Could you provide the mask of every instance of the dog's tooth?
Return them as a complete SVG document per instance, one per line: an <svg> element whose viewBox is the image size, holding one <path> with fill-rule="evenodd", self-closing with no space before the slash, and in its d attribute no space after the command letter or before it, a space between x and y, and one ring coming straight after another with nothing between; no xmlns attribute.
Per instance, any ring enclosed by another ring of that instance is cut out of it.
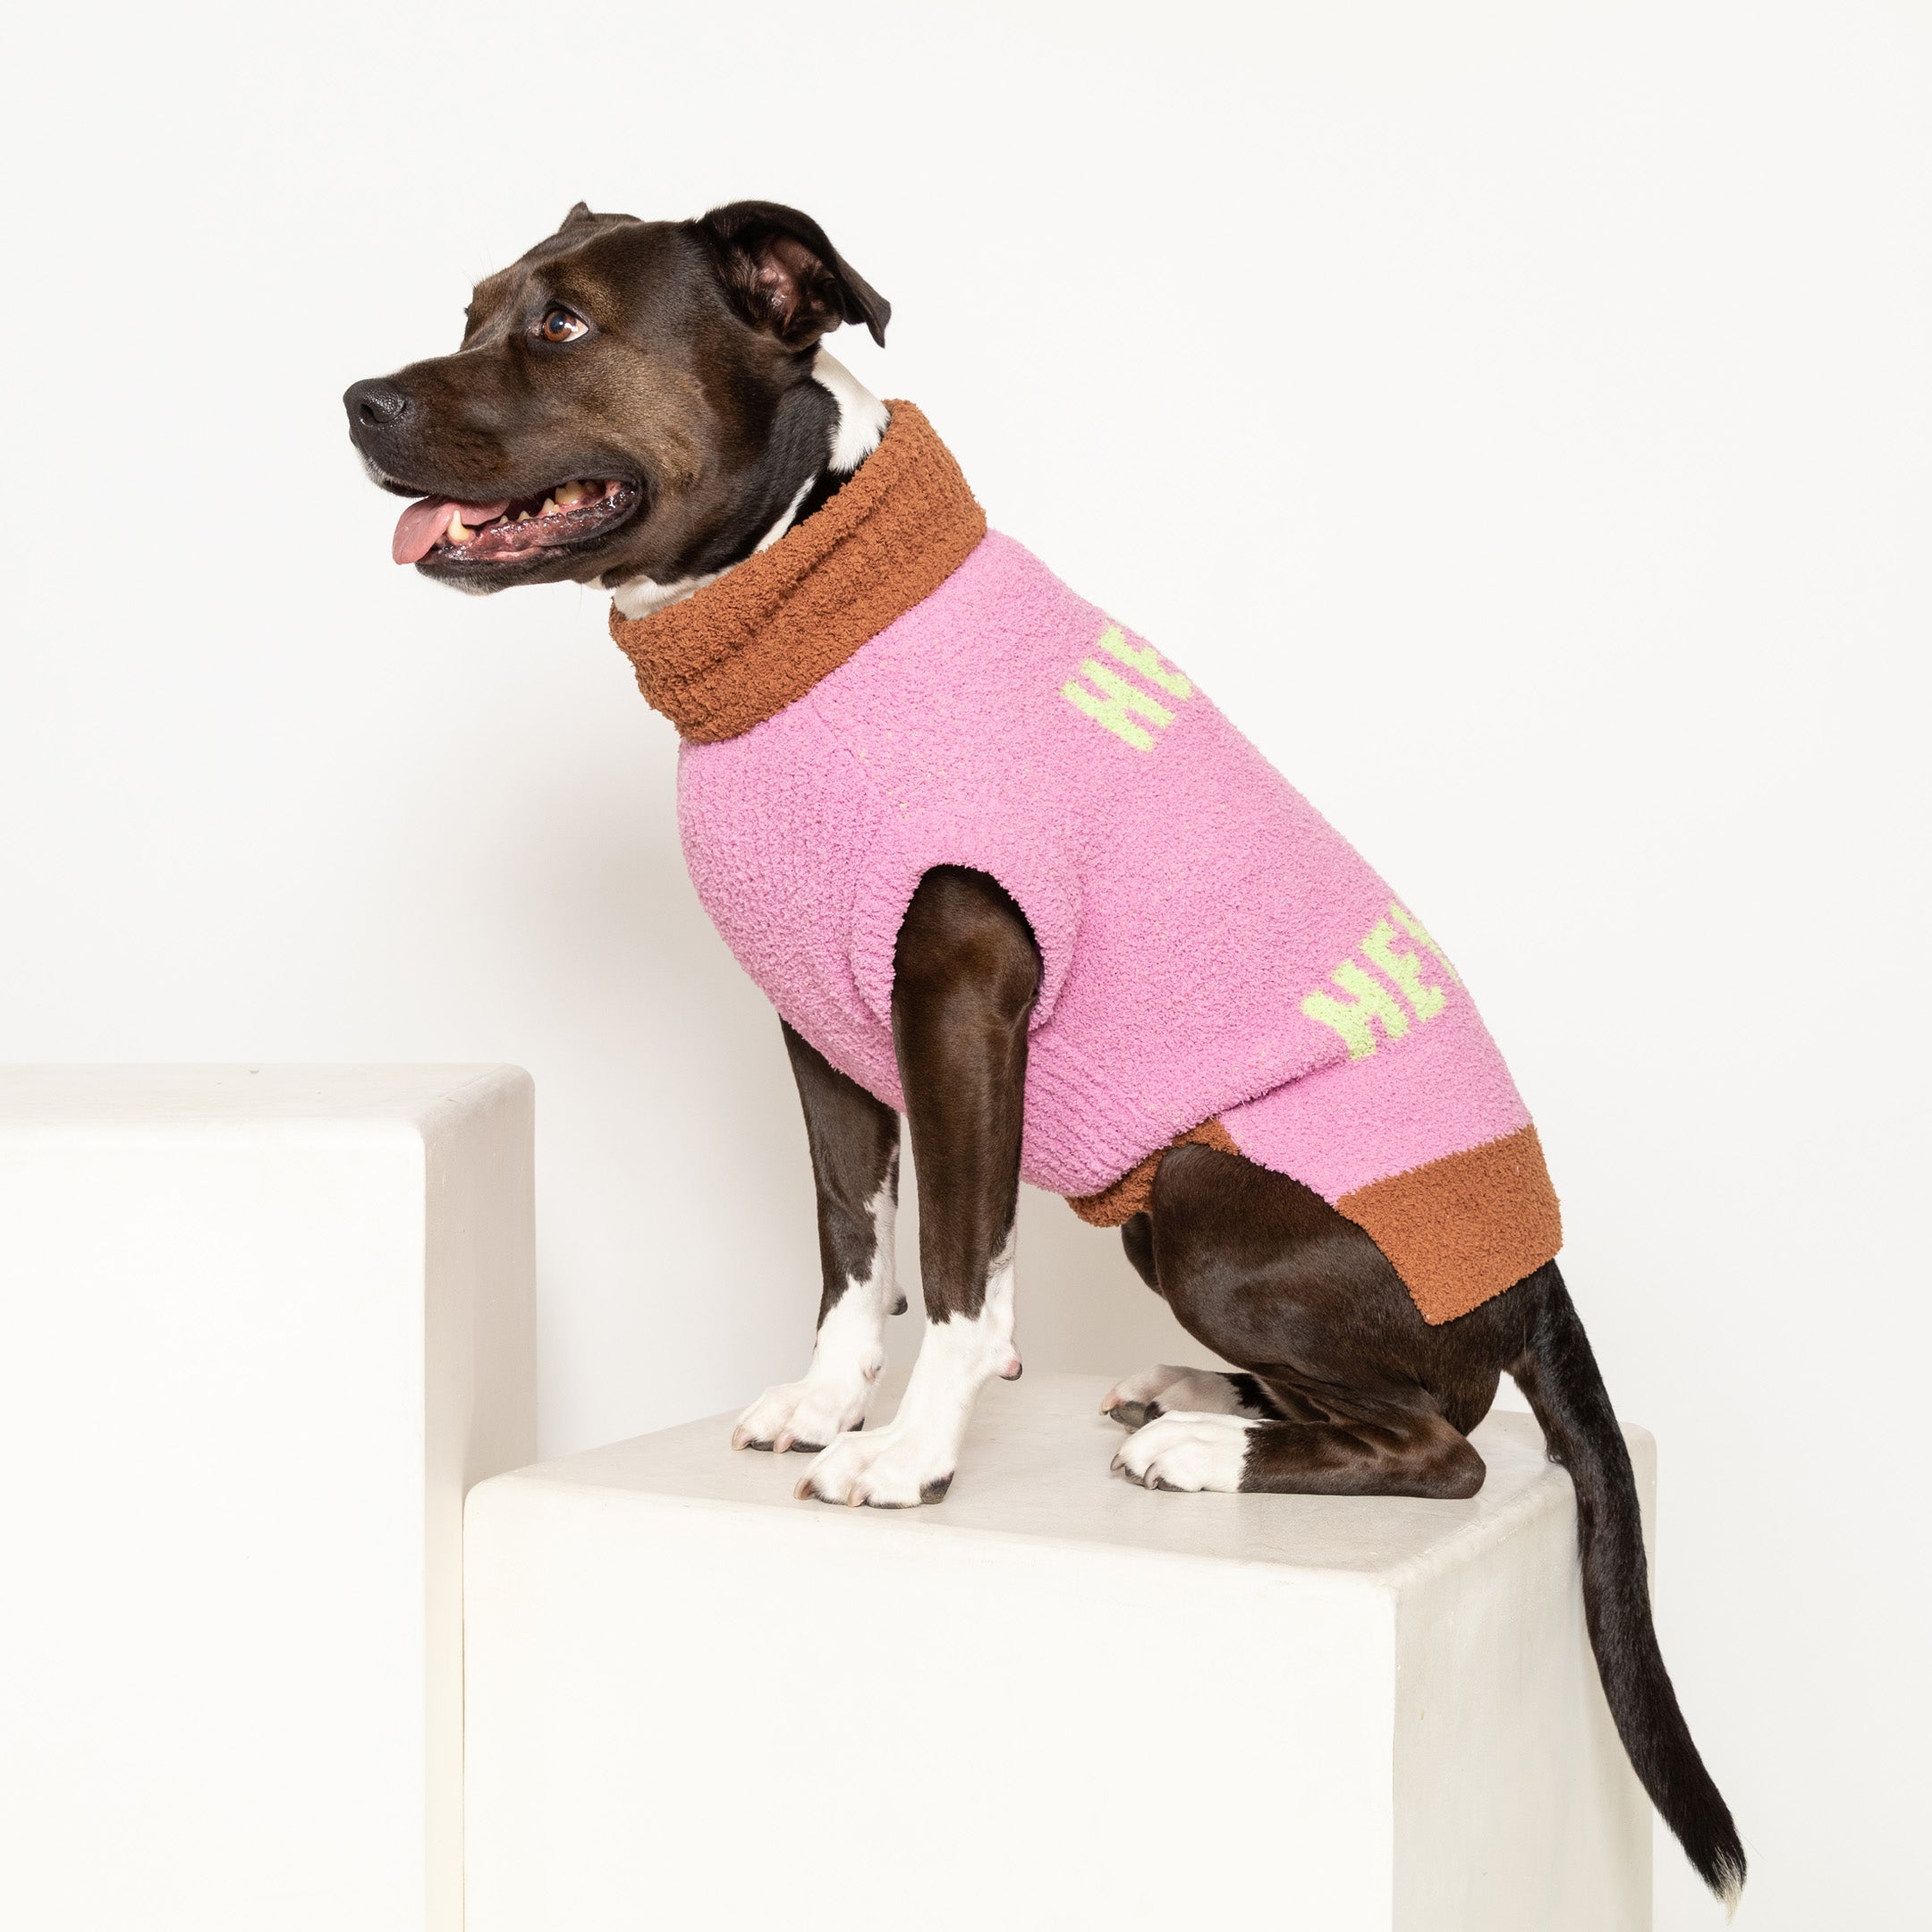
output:
<svg viewBox="0 0 1932 1932"><path fill-rule="evenodd" d="M519 524L526 522L531 520L531 513L526 510L519 512L513 521Z"/></svg>
<svg viewBox="0 0 1932 1932"><path fill-rule="evenodd" d="M556 489L554 497L560 507L573 508L582 502L589 493L584 485L580 481L572 480Z"/></svg>
<svg viewBox="0 0 1932 1932"><path fill-rule="evenodd" d="M547 516L556 513L558 506L554 497L547 496L538 513L539 516Z"/></svg>
<svg viewBox="0 0 1932 1932"><path fill-rule="evenodd" d="M472 538L474 532L462 524L459 511L453 509L446 533L451 542L457 545L465 544Z"/></svg>

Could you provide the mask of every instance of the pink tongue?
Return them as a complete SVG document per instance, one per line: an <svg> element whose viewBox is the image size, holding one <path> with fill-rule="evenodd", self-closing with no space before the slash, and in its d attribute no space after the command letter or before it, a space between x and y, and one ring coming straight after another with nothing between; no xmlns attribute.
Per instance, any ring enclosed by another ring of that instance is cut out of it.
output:
<svg viewBox="0 0 1932 1932"><path fill-rule="evenodd" d="M412 504L401 513L392 541L393 560L399 565L412 564L428 554L449 524L452 511L458 512L465 525L472 529L503 513L510 500L460 505L450 499L431 497Z"/></svg>

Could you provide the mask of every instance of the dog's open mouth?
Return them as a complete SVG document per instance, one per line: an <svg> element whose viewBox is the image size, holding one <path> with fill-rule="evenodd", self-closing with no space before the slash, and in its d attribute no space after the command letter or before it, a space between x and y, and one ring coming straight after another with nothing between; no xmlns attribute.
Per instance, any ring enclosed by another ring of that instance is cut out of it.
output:
<svg viewBox="0 0 1932 1932"><path fill-rule="evenodd" d="M637 487L616 479L603 481L575 479L530 497L465 504L441 496L423 498L404 510L396 525L391 553L396 564L415 564L434 552L459 552L464 563L513 562L559 546L574 544L598 534L627 516L640 497Z"/></svg>

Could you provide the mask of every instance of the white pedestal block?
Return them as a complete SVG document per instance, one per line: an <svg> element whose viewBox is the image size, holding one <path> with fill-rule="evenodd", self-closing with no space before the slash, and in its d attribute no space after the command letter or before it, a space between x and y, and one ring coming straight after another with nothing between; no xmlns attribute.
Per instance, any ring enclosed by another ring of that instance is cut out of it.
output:
<svg viewBox="0 0 1932 1932"><path fill-rule="evenodd" d="M1477 1434L1490 1476L1469 1503L1148 1494L1108 1473L1122 1432L1097 1414L1101 1378L1030 1378L986 1393L953 1491L940 1507L888 1513L792 1501L803 1458L731 1452L724 1417L497 1478L470 1496L466 1563L467 1852L470 1932L597 1932L771 1926L792 1932L1226 1923L1354 1932L1636 1932L1649 1926L1650 1815L1613 1731L1583 1631L1572 1491L1527 1415L1497 1413ZM1648 1513L1654 1465L1648 1436L1631 1433Z"/></svg>
<svg viewBox="0 0 1932 1932"><path fill-rule="evenodd" d="M6 1492L0 1618L0 1923L33 1932L404 1932L461 1927L461 1532L466 1487L534 1454L531 1089L527 1075L506 1067L0 1069L0 1466Z"/></svg>

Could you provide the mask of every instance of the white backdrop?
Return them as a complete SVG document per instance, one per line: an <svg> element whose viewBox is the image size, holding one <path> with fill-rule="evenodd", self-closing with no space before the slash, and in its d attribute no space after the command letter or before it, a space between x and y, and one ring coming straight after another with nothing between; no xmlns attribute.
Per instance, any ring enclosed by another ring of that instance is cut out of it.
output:
<svg viewBox="0 0 1932 1932"><path fill-rule="evenodd" d="M1754 1855L1748 1923L1903 1925L1922 1911L1925 1524L1917 1411L1925 1377L1920 658L1932 634L1932 12L1916 5L1340 5L1319 7L567 7L43 10L10 29L3 124L10 328L0 747L0 1059L516 1060L538 1083L543 1445L558 1453L738 1402L803 1361L816 1284L804 1142L773 1019L707 925L682 872L673 822L674 741L605 634L605 598L565 587L472 603L389 564L394 504L360 479L336 399L348 381L455 344L468 284L552 228L572 201L673 216L745 194L801 205L896 305L888 348L834 338L863 380L926 408L1001 526L1182 662L1420 910L1472 983L1539 1123L1566 1209L1568 1272L1617 1400L1662 1445L1661 1625L1686 1706ZM1023 1221L1021 1336L1030 1366L1124 1370L1185 1347L1106 1237L1037 1198ZM1710 1922L1674 1852L1659 1856L1660 1924Z"/></svg>

